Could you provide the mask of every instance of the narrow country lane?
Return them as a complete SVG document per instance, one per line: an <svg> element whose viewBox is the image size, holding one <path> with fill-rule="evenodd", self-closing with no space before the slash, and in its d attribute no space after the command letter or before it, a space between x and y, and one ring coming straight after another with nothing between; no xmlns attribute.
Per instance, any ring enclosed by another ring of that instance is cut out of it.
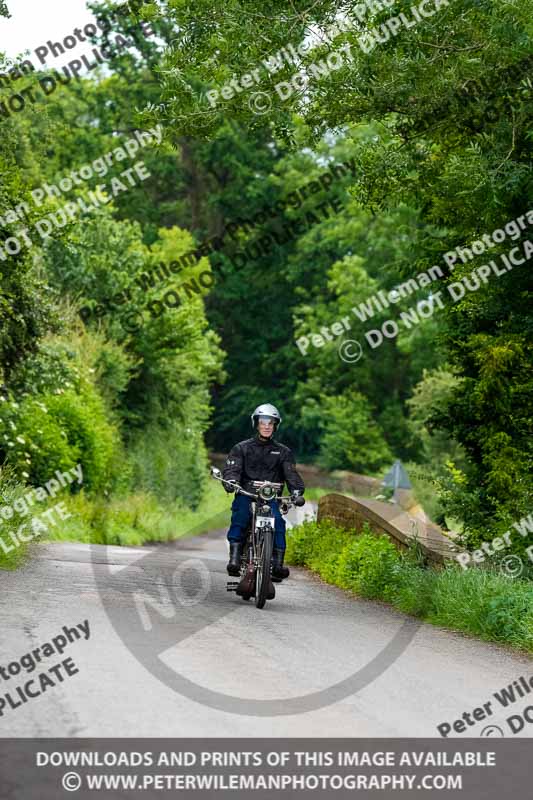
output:
<svg viewBox="0 0 533 800"><path fill-rule="evenodd" d="M417 737L438 736L437 725L455 720L492 699L494 715L469 727L463 736L479 736L489 722L502 727L512 710L499 708L491 694L531 671L530 658L414 621L383 605L359 599L323 583L305 569L292 569L290 579L277 588L277 598L262 611L226 591L226 546L223 530L150 548L119 548L67 543L48 543L35 546L33 558L20 573L2 573L2 664L6 664L59 635L62 628L89 620L90 637L69 643L61 658L72 657L80 672L15 709L4 708L0 735L89 737L120 736L226 737L235 736ZM340 698L336 697L311 711L250 714L248 701L284 701L322 691L366 667L402 628L408 645L377 678ZM197 564L208 574L210 589L203 603L190 604L198 588ZM186 696L157 678L160 668L162 676L179 674L192 689ZM160 590L171 583L180 583L181 603ZM234 696L223 709L213 707L209 694ZM158 598L157 611L137 601L142 596ZM149 608L150 629L145 631L139 621ZM207 689L207 703L197 699ZM47 668L59 658L48 658ZM530 736L526 726L520 735Z"/></svg>

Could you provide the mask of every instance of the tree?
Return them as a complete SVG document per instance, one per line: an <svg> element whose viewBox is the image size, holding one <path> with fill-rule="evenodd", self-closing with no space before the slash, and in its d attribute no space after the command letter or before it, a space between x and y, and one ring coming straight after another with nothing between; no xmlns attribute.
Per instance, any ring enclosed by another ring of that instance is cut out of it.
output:
<svg viewBox="0 0 533 800"><path fill-rule="evenodd" d="M354 392L338 397L323 398L318 419L321 432L319 441L320 445L319 462L327 469L344 469L369 474L380 470L394 460L378 425L373 418L372 410L366 398L359 393Z"/></svg>
<svg viewBox="0 0 533 800"><path fill-rule="evenodd" d="M436 14L391 37L389 28L381 27L382 44L368 48L368 35L400 11L409 13L408 2L398 2L344 28L330 35L333 20L351 12L351 3L300 3L297 10L272 1L257 13L248 13L243 3L200 2L193 15L185 4L172 5L171 14L181 33L167 55L167 63L180 77L165 80L166 105L160 115L184 134L195 125L202 135L211 136L226 114L253 128L268 125L290 145L295 145L295 114L306 131L308 144L356 123L371 122L378 129L375 138L360 143L354 193L371 214L407 205L417 212L424 228L414 253L419 270L441 261L444 253L469 245L527 212L531 189L531 84L523 72L531 62L528 25L533 7L531 0L519 0L511 5L460 1L453 4L437 3ZM468 455L468 468L456 488L466 527L476 537L490 537L490 522L497 518L516 520L531 503L532 425L526 402L531 390L532 326L527 297L532 275L527 267L510 273L445 309L442 342L449 364L461 380L445 412L434 421L453 435ZM261 76L257 89L269 92L270 112L260 117L249 109L250 93L242 88L226 101L208 104L205 93L257 68ZM301 52L298 65L285 58L279 71L270 73L264 61L290 43L296 47L313 27L319 46ZM313 66L346 45L340 68L313 75ZM309 78L304 88L283 94L274 87L303 69ZM457 281L483 262L481 257L457 263L445 282ZM493 259L508 248L505 242L490 250ZM406 264L405 278L413 273Z"/></svg>

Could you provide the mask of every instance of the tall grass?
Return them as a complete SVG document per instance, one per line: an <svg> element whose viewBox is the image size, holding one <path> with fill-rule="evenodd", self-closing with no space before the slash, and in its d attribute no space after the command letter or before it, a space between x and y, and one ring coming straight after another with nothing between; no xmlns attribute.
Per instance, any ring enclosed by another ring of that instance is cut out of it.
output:
<svg viewBox="0 0 533 800"><path fill-rule="evenodd" d="M197 534L219 527L226 527L229 519L229 499L222 487L210 481L196 509L192 510L179 501L165 503L149 492L139 492L123 497L99 498L90 497L83 492L65 498L65 504L71 517L49 528L47 539L127 546L139 546L152 542L171 541L188 535Z"/></svg>
<svg viewBox="0 0 533 800"><path fill-rule="evenodd" d="M25 562L28 552L28 544L23 542L18 547L16 535L17 531L24 520L15 514L10 518L0 517L0 537L2 541L0 548L0 569L13 570L18 568ZM17 481L14 471L8 467L4 467L0 472L0 507L12 507L14 502L24 494L25 488Z"/></svg>
<svg viewBox="0 0 533 800"><path fill-rule="evenodd" d="M453 563L441 569L424 566L416 549L400 553L388 538L374 535L368 527L359 536L338 528L326 521L319 523L308 521L288 532L287 563L306 566L316 572L326 581L365 597L386 601L404 612L418 617L430 623L469 634L490 641L502 642L529 651L533 651L533 581L514 579L491 570L471 569L465 571Z"/></svg>
<svg viewBox="0 0 533 800"><path fill-rule="evenodd" d="M219 484L209 482L195 511L179 501L165 503L149 492L141 491L126 496L96 497L81 491L74 495L62 494L33 508L36 518L60 501L70 516L62 520L56 510L52 515L52 520L41 519L48 529L46 533L41 533L28 543L15 547L9 533L15 533L22 522L26 522L26 534L31 531L30 517L15 516L0 524L0 535L5 543L5 551L0 545L0 569L16 569L23 565L31 551L31 546L37 541L68 541L125 546L140 546L152 542L165 542L227 526L230 515L230 499ZM4 505L9 505L28 488L7 484L0 485Z"/></svg>

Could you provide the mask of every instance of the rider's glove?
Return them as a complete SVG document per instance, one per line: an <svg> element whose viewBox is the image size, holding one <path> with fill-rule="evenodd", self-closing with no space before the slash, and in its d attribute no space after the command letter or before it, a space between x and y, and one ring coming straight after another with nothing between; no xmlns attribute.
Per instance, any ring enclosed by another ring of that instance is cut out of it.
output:
<svg viewBox="0 0 533 800"><path fill-rule="evenodd" d="M305 500L303 496L303 494L300 490L296 490L292 492L291 497L292 502L297 506L302 506L305 504Z"/></svg>
<svg viewBox="0 0 533 800"><path fill-rule="evenodd" d="M235 487L233 483L228 483L230 482L223 481L222 483L223 487L227 493L232 493L235 491Z"/></svg>

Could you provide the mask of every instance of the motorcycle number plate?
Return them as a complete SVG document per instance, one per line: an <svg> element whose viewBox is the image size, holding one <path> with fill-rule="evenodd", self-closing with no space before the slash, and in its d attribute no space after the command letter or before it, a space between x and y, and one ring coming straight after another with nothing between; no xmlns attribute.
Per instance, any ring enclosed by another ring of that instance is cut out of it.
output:
<svg viewBox="0 0 533 800"><path fill-rule="evenodd" d="M258 528L267 527L274 528L275 518L273 517L258 517L257 520L257 524L256 522Z"/></svg>

